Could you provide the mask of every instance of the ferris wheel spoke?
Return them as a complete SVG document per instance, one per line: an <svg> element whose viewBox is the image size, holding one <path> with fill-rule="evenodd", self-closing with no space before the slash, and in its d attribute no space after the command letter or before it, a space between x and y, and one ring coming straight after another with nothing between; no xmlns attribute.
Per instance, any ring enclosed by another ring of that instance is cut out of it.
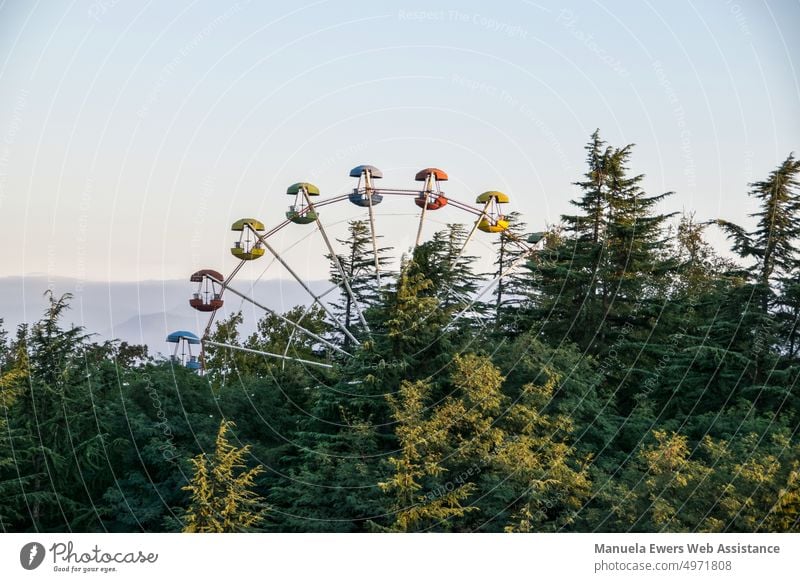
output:
<svg viewBox="0 0 800 582"><path fill-rule="evenodd" d="M287 355L296 335L296 329L293 329L287 342L286 348L284 350L284 355ZM301 316L296 323L300 324L310 311L314 304L313 303L306 306ZM324 297L334 290L339 288L338 285L334 285L327 290L319 295L320 298ZM345 352L345 354L350 355Z"/></svg>
<svg viewBox="0 0 800 582"><path fill-rule="evenodd" d="M504 270L488 283L484 287L469 303L467 306L454 316L453 320L444 327L445 331L449 329L454 323L468 312L472 310L472 306L482 298L487 293L504 277L505 277L516 269L521 263L529 258L529 254L533 251L530 248L528 253L522 255L516 259Z"/></svg>
<svg viewBox="0 0 800 582"><path fill-rule="evenodd" d="M294 330L299 331L342 354L351 357L353 356L324 338L312 332L298 323L291 320L257 301L248 295L228 286L227 289L232 293L249 302L255 306L260 308L266 312L275 316L285 323L294 328Z"/></svg>
<svg viewBox="0 0 800 582"><path fill-rule="evenodd" d="M474 235L477 230L480 223L481 218L484 217L489 206L489 202L487 202L480 214L480 216L476 220L470 232L466 238L460 250L456 257L452 262L451 267L460 259L464 252L468 244Z"/></svg>
<svg viewBox="0 0 800 582"><path fill-rule="evenodd" d="M342 284L354 307L361 323L364 327L367 333L372 333L365 318L360 304L351 287L350 282L333 247L321 221L317 214L316 219L317 226L320 233L341 278ZM314 206L307 193L304 192L306 203L313 210ZM348 330L348 337L354 339Z"/></svg>
<svg viewBox="0 0 800 582"><path fill-rule="evenodd" d="M304 359L291 357L260 350L235 345L216 342L209 340L205 340L203 343L211 346L224 348L271 357L283 360L289 360L304 364L309 365L327 368L333 368L333 365Z"/></svg>
<svg viewBox="0 0 800 582"><path fill-rule="evenodd" d="M454 207L468 212L479 217L483 217L485 214L485 206L484 209L477 208L459 201L457 200L449 199L450 204Z"/></svg>
<svg viewBox="0 0 800 582"><path fill-rule="evenodd" d="M452 295L463 304L467 306L463 309L464 315L469 314L473 317L473 319L479 322L482 327L485 327L485 320L488 318L474 309L473 306L476 301L474 301L460 293L456 292L451 289Z"/></svg>
<svg viewBox="0 0 800 582"><path fill-rule="evenodd" d="M322 301L321 296L316 295L303 280L276 250L266 241L262 241L265 247L301 286L306 291L316 304L317 304L324 310L326 314L339 329L356 345L360 345L360 343L352 334L342 322L337 319L328 306Z"/></svg>
<svg viewBox="0 0 800 582"><path fill-rule="evenodd" d="M376 283L379 291L381 288L380 264L375 227L375 223L373 207L373 201L372 196L368 196L369 206L368 205L370 228L371 236L374 258L374 262L376 274Z"/></svg>
<svg viewBox="0 0 800 582"><path fill-rule="evenodd" d="M427 208L428 204L426 203L422 205L420 218L418 226L417 233L414 246L415 249L419 246L423 230L423 226Z"/></svg>

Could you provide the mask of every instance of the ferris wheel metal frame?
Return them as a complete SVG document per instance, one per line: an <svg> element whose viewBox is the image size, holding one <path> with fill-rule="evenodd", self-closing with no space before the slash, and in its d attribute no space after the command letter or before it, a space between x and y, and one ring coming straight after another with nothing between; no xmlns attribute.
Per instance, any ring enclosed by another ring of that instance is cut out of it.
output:
<svg viewBox="0 0 800 582"><path fill-rule="evenodd" d="M484 192L476 197L477 207L446 196L440 184L450 178L443 170L431 167L418 171L414 179L422 184L421 189L409 189L378 187L375 181L383 178L383 173L375 166L364 164L351 169L349 176L359 180L352 191L314 202L321 194L318 187L308 182L297 182L287 188L286 194L294 197L284 220L268 230L258 219L243 218L234 222L230 230L241 233L230 251L240 261L226 277L216 270L203 269L192 274L190 281L199 284L188 303L195 309L210 315L200 340L200 374L205 371L205 346L231 349L311 366L333 368L332 364L287 355L296 333L301 333L341 355L353 357L345 348L306 328L301 323L314 305L319 306L335 327L356 347L362 343L322 299L337 288L348 296L358 321L368 336L372 334L361 306L317 209L345 201L367 209L377 288L381 289L385 280L381 273L375 208L386 197L413 197L416 206L421 209L413 248L420 246L427 214L449 205L476 218L451 265L458 263L477 230L489 233L505 233L506 239L519 250L520 254L491 280L473 298L459 298L464 306L444 328L449 329L454 323L472 311L472 307L501 280L533 256L540 246L543 233L536 233L526 240L507 232L509 221L501 206L511 201L505 193L495 190ZM210 335L217 313L224 303L223 295L227 292L276 317L293 329L283 354L274 353L211 340ZM268 253L284 268L309 296L311 303L307 305L298 321L294 321L233 286L234 278L248 262L261 258ZM315 293L268 239L292 224L315 224L341 281L322 293Z"/></svg>

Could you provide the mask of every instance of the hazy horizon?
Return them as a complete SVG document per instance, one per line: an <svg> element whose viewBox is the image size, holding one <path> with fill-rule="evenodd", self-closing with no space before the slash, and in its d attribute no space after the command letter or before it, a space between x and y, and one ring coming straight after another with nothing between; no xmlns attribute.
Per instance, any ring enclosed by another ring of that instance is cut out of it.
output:
<svg viewBox="0 0 800 582"><path fill-rule="evenodd" d="M64 313L63 324L84 327L87 332L98 334L92 339L99 341L118 339L129 343L147 345L152 355L168 352L165 336L175 330L187 330L201 336L209 316L195 311L187 305L194 286L188 280L121 282L84 281L63 277L10 276L0 278L0 294L3 298L0 313L3 328L12 335L17 326L23 323L32 323L41 318L48 304L44 292L50 288L57 297L69 292L73 295L69 309ZM238 280L234 286L240 289L253 289L252 297L274 310L284 312L296 305L308 305L312 300L295 281L284 279L258 282ZM255 321L265 312L250 308L248 303L228 293L225 306L218 315L218 321L228 316L232 311L243 310L246 317L241 332L245 335L255 330ZM327 281L308 281L309 286L318 293L331 286Z"/></svg>

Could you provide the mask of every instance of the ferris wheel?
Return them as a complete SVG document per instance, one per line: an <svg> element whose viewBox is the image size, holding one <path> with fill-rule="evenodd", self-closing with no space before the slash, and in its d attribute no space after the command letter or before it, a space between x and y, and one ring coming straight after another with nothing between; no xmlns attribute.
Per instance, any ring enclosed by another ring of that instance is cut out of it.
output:
<svg viewBox="0 0 800 582"><path fill-rule="evenodd" d="M445 195L441 184L449 179L447 173L439 168L426 168L416 173L415 181L420 183L418 188L404 189L378 186L376 181L383 179L383 173L373 165L358 165L348 173L358 181L352 191L322 200L320 188L308 182L297 182L287 188L286 195L293 199L282 222L269 228L256 218L242 218L232 224L231 230L235 233L231 253L238 262L226 276L214 269L202 269L192 274L189 280L197 285L188 303L192 308L209 316L200 340L200 366L192 362L192 368L203 372L205 346L249 352L280 360L297 362L304 365L331 368L334 364L297 357L290 353L290 343L296 334L300 334L345 358L353 357L345 348L303 325L303 319L311 307L318 306L336 330L347 338L346 345L360 346L361 342L351 328L336 315L325 297L336 290L353 305L355 318L368 336L371 332L363 308L334 247L332 240L321 218L320 208L339 203L350 203L366 211L372 250L376 289L382 289L387 274L382 271L378 243L376 207L388 197L410 198L419 210L414 243L414 249L421 244L425 225L430 213L450 207L472 218L473 223L451 264L461 259L477 231L493 234L504 233L508 242L520 251L518 257L506 266L473 297L460 299L464 307L455 313L448 326L470 312L474 304L490 291L497 282L522 265L539 246L540 232L525 241L507 232L509 221L504 209L510 198L501 191L486 191L477 196L473 206ZM281 354L211 340L212 325L228 294L233 295L281 321L292 329L292 336ZM253 292L237 288L236 279L246 264L271 255L272 261L294 280L307 295L308 307L296 322L264 304ZM292 265L276 242L278 233L294 225L305 226L315 225L339 282L323 292L315 292Z"/></svg>

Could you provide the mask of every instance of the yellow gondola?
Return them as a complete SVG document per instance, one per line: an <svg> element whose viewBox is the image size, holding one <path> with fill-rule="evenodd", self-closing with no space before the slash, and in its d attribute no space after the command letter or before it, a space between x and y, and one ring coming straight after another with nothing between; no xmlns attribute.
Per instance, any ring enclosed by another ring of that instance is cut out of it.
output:
<svg viewBox="0 0 800 582"><path fill-rule="evenodd" d="M253 260L259 258L265 254L265 250L256 233L265 231L263 223L253 218L243 218L234 222L231 228L232 231L241 233L239 240L234 242L231 252L235 257L241 260Z"/></svg>
<svg viewBox="0 0 800 582"><path fill-rule="evenodd" d="M485 218L481 219L478 225L478 229L485 232L492 233L499 233L504 231L508 229L509 225L509 221L502 217L500 217L493 222L489 219Z"/></svg>
<svg viewBox="0 0 800 582"><path fill-rule="evenodd" d="M510 201L509 197L505 193L498 191L488 191L479 195L476 199L476 203L481 203L485 204L482 218L479 220L477 228L482 231L490 233L499 233L507 230L509 226L509 222L501 209L500 204L504 204Z"/></svg>

